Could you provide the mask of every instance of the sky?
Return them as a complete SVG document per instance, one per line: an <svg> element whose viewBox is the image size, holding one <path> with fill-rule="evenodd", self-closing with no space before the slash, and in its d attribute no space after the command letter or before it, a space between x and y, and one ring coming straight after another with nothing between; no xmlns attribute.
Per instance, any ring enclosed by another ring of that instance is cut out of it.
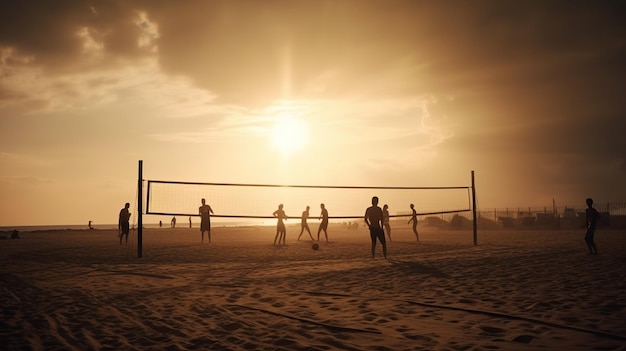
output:
<svg viewBox="0 0 626 351"><path fill-rule="evenodd" d="M138 161L143 160L143 179L199 182L373 186L469 186L474 170L478 209L553 205L584 205L584 199L592 196L597 203L626 202L626 142L623 134L626 126L626 11L622 1L424 1L304 0L233 1L0 0L0 226L102 223L114 223L125 202L136 205Z"/></svg>

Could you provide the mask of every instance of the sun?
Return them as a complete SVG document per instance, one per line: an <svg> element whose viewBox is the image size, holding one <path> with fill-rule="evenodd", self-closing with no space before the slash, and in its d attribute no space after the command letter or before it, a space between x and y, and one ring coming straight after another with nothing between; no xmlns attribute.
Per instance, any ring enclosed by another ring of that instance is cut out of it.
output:
<svg viewBox="0 0 626 351"><path fill-rule="evenodd" d="M278 118L272 129L271 138L272 145L285 157L291 156L295 153L302 150L307 146L309 139L309 127L304 121L291 117L283 117Z"/></svg>

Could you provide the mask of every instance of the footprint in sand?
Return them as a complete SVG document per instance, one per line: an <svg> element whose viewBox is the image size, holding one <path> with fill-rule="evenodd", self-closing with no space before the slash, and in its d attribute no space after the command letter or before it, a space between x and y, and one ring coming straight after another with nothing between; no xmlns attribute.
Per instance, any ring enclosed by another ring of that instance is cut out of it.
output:
<svg viewBox="0 0 626 351"><path fill-rule="evenodd" d="M413 340L425 342L434 343L437 341L432 338L424 335L413 334L409 333L405 333L407 334L402 335L406 338Z"/></svg>
<svg viewBox="0 0 626 351"><path fill-rule="evenodd" d="M228 302L231 303L237 302L239 299L240 298L246 294L243 292L234 292L236 293L232 293L227 299Z"/></svg>
<svg viewBox="0 0 626 351"><path fill-rule="evenodd" d="M514 342L528 344L534 339L534 337L529 335L522 335L515 337L512 341Z"/></svg>
<svg viewBox="0 0 626 351"><path fill-rule="evenodd" d="M561 320L568 323L575 323L579 322L579 319L576 317L562 317Z"/></svg>
<svg viewBox="0 0 626 351"><path fill-rule="evenodd" d="M481 326L480 329L484 332L491 335L503 335L505 331L505 330L500 328L488 326Z"/></svg>
<svg viewBox="0 0 626 351"><path fill-rule="evenodd" d="M226 323L218 325L224 330L224 331L231 332L241 328L241 324L240 324L236 322L234 323Z"/></svg>

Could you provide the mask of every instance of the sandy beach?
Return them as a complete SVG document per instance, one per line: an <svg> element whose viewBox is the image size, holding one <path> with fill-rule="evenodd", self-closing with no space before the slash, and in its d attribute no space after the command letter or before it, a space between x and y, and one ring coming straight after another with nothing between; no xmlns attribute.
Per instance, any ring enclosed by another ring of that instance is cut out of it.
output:
<svg viewBox="0 0 626 351"><path fill-rule="evenodd" d="M132 234L128 244L119 245L116 230L70 230L22 232L19 240L0 240L0 334L4 350L453 350L626 350L626 231L598 230L596 238L600 255L588 255L581 231L522 231L492 230L479 232L479 246L473 246L471 231L421 228L418 243L407 225L394 228L387 261L378 246L376 259L371 259L369 234L365 228L349 229L339 224L329 226L330 243L320 242L320 250L312 250L306 232L298 242L299 226L288 226L286 246L272 246L275 230L271 227L213 228L211 243L201 243L199 229L180 228L146 229L143 233L143 258L137 258L136 232Z"/></svg>

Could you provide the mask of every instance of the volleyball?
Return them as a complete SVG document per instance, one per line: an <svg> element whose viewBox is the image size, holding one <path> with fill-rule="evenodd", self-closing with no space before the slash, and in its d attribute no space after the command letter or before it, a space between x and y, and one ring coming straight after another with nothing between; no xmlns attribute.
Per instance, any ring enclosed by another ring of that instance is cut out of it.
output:
<svg viewBox="0 0 626 351"><path fill-rule="evenodd" d="M313 244L312 245L312 249L314 250L318 250L319 248L319 244L315 243Z"/></svg>

